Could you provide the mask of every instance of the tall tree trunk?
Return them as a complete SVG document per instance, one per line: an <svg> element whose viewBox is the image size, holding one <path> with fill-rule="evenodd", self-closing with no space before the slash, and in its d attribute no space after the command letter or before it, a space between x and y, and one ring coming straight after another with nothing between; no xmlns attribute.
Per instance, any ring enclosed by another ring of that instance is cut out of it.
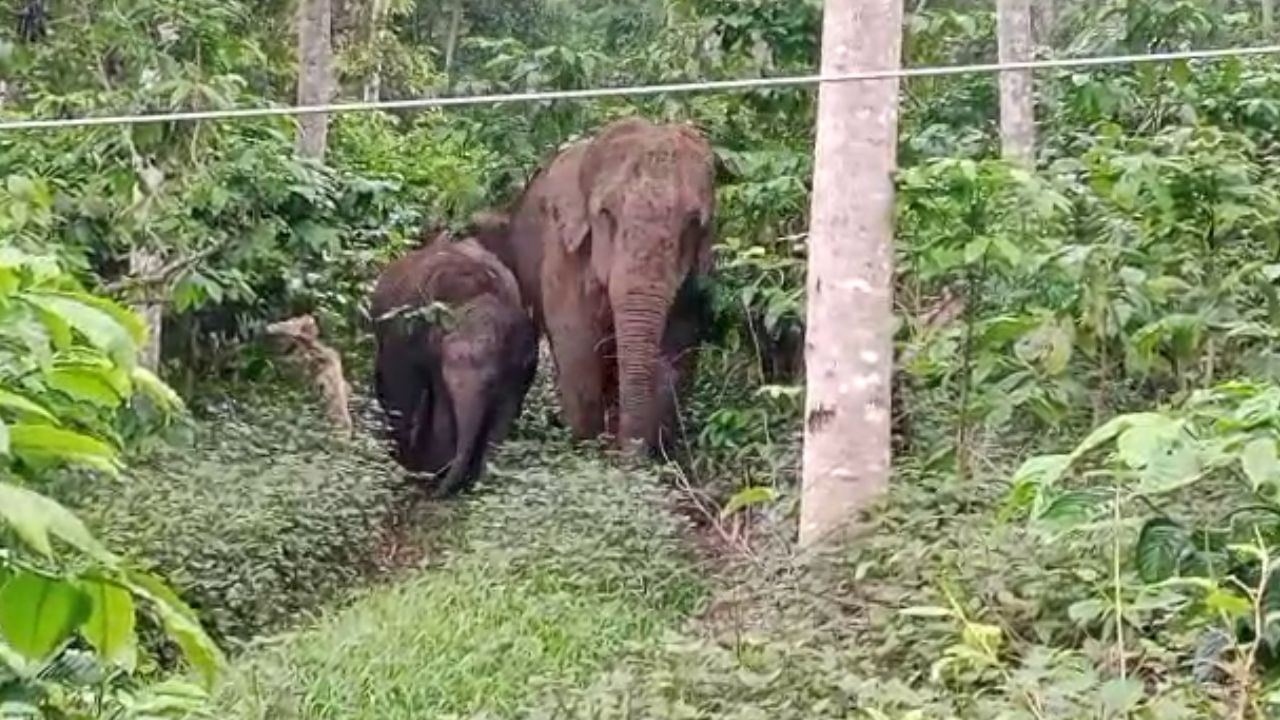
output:
<svg viewBox="0 0 1280 720"><path fill-rule="evenodd" d="M453 65L461 28L461 23L463 15L463 0L454 0L451 11L450 22L446 39L445 47L444 70L451 83Z"/></svg>
<svg viewBox="0 0 1280 720"><path fill-rule="evenodd" d="M332 0L301 0L297 17L299 74L298 81L298 103L302 105L316 105L328 103L333 98L334 78L332 40ZM323 160L327 148L328 116L323 114L312 114L299 117L299 131L297 150L301 156Z"/></svg>
<svg viewBox="0 0 1280 720"><path fill-rule="evenodd" d="M1033 166L1035 157L1035 127L1033 81L1031 69L1000 72L1000 120L1003 157L1027 167ZM1029 0L997 0L999 55L1000 62L1025 62L1032 59L1032 45Z"/></svg>
<svg viewBox="0 0 1280 720"><path fill-rule="evenodd" d="M1261 25L1264 31L1268 34L1268 39L1274 28L1274 4L1275 0L1260 0L1261 4Z"/></svg>
<svg viewBox="0 0 1280 720"><path fill-rule="evenodd" d="M389 4L389 0L371 0L367 15L364 41L369 52L375 53L373 63L365 79L362 95L365 102L375 102L380 99L382 79L381 72L381 57L378 46L380 32Z"/></svg>
<svg viewBox="0 0 1280 720"><path fill-rule="evenodd" d="M809 546L838 536L856 520L856 515L887 487L890 473L892 341L893 220L898 114L898 79L826 84L820 88L807 282L806 403L800 542ZM903 0L825 0L822 45L822 73L827 74L899 68L901 61Z"/></svg>

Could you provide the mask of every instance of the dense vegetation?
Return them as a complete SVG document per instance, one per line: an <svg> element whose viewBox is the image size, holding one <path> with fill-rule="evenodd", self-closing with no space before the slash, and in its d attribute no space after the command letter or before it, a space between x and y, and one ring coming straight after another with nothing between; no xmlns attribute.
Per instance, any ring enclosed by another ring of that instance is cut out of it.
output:
<svg viewBox="0 0 1280 720"><path fill-rule="evenodd" d="M788 550L799 447L805 255L816 94L800 89L335 116L325 164L295 159L289 120L170 123L0 134L0 712L160 718L206 708L253 717L422 717L424 712L559 717L1260 717L1279 711L1280 359L1273 348L1280 337L1280 60L1248 58L1038 72L1038 166L1030 173L1000 161L995 78L981 74L905 81L899 150L897 464L894 489L870 518L870 534L831 558L794 558ZM504 204L557 145L628 113L697 122L720 156L715 335L688 414L692 462L662 473L679 500L662 503L646 472L622 480L598 451L567 446L545 387L526 413L517 445L497 459L493 494L445 510L416 508L365 424L352 445L330 439L259 337L263 324L303 311L314 313L364 391L368 284L384 262L415 243L423 225L459 225L475 210ZM374 78L383 99L803 73L816 67L821 4L810 0L393 0L381 18L355 3L334 3L341 98L359 98ZM295 92L290 4L273 0L0 0L0 119L285 104ZM1038 15L1039 53L1056 57L1243 45L1271 39L1257 2L1209 0L1058 0L1051 26ZM989 2L941 0L908 4L906 65L988 61L995 55L995 21ZM146 340L137 317L117 304L159 300L164 308L162 383L134 363ZM235 658L217 698L175 679L179 648L209 682L222 662L195 619ZM698 578L682 541L712 557ZM161 258L161 272L138 273L138 251Z"/></svg>

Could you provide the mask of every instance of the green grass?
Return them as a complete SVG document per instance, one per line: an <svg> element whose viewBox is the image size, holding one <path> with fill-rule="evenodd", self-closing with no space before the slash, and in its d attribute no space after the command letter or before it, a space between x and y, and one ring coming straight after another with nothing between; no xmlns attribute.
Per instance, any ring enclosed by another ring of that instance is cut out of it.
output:
<svg viewBox="0 0 1280 720"><path fill-rule="evenodd" d="M548 684L586 684L623 654L654 645L698 605L704 589L689 557L679 521L664 509L664 497L650 476L609 469L597 461L564 459L562 447L540 451L530 444L512 444L496 458L499 466L478 495L468 500L447 555L428 558L419 572L395 585L370 591L313 627L263 646L240 662L219 698L218 716L240 718L377 719L470 717L483 712L512 717Z"/></svg>

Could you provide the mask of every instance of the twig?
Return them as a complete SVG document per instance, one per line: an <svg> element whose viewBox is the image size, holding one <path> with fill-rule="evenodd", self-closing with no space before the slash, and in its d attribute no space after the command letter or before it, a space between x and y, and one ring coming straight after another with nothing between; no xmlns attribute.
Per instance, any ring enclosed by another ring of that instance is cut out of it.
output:
<svg viewBox="0 0 1280 720"><path fill-rule="evenodd" d="M140 287L168 284L176 275L222 250L228 244L224 241L187 256L175 259L160 268L155 272L142 277L127 277L114 281L103 286L105 292L113 293Z"/></svg>

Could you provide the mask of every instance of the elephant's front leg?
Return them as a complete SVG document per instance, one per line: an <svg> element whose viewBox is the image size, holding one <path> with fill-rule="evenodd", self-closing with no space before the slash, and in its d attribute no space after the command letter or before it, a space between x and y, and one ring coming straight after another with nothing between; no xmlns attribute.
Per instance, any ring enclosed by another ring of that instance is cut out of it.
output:
<svg viewBox="0 0 1280 720"><path fill-rule="evenodd" d="M604 335L592 311L581 303L566 302L562 303L548 302L547 313L548 334L557 365L557 383L565 419L574 435L579 440L594 439L604 432L605 405L604 380L599 349Z"/></svg>

